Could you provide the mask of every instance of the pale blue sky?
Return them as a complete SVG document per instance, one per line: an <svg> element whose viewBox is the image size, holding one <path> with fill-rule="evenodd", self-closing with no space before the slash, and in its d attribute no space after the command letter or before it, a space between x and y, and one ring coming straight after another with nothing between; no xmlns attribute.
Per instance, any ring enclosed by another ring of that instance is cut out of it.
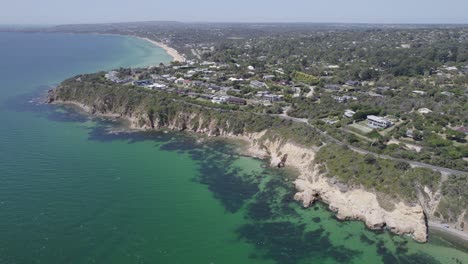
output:
<svg viewBox="0 0 468 264"><path fill-rule="evenodd" d="M0 24L53 24L76 23L116 22L133 21L172 20L186 22L330 22L368 23L468 23L468 0L338 0L231 0L227 1L217 0L198 0L194 1L178 0L62 0L1 0L0 17Z"/></svg>

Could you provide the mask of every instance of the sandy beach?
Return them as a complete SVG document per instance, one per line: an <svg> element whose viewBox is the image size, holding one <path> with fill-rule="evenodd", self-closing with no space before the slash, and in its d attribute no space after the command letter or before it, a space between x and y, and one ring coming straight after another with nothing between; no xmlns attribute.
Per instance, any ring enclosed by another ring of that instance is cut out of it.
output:
<svg viewBox="0 0 468 264"><path fill-rule="evenodd" d="M141 37L135 36L141 39L145 40L151 43L164 49L173 59L173 61L185 62L185 58L176 50L174 48L170 47L163 43L152 40L148 38Z"/></svg>

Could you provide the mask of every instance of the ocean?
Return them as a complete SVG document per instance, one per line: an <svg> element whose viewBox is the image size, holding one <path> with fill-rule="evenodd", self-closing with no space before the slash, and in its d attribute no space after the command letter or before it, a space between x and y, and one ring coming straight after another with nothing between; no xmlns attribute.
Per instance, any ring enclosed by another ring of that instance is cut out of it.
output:
<svg viewBox="0 0 468 264"><path fill-rule="evenodd" d="M363 223L355 221L338 221L325 205L317 204L306 210L292 199L294 189L291 182L294 175L282 170L265 168L263 161L238 155L237 144L183 133L143 132L133 133L121 131L122 124L117 120L104 120L90 117L73 108L41 104L48 90L64 79L79 74L122 67L156 65L171 58L161 49L143 40L119 36L95 35L0 33L0 264L71 263L127 264L132 263L198 263L202 264L277 263L283 264L306 263L468 263L468 250L437 235L430 235L430 243L420 244L407 237L395 236L385 231L373 232L366 229Z"/></svg>

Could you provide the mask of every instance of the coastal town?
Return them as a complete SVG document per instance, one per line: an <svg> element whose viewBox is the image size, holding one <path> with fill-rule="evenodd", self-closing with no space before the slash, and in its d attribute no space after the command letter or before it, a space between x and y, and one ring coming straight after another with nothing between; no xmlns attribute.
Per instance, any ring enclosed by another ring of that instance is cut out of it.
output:
<svg viewBox="0 0 468 264"><path fill-rule="evenodd" d="M88 25L79 27L65 26L49 28L44 31L123 35L137 37L163 48L174 60L146 67L117 69L72 77L50 91L46 102L56 104L71 103L94 115L117 117L128 120L132 129L155 130L165 129L247 140L250 152L246 155L269 159L271 166L279 168L290 167L299 171L299 175L294 181L296 192L292 198L308 208L316 200L324 201L340 220L355 219L364 221L369 229L388 229L397 234L408 234L420 242L427 242L429 225L465 237L467 213L466 179L468 168L467 126L468 122L468 30L464 27L445 27L390 25L348 25L268 24L260 25L216 24L143 23L136 25Z"/></svg>
<svg viewBox="0 0 468 264"><path fill-rule="evenodd" d="M428 132L413 124L420 119L445 115L443 112L435 113L430 108L433 104L424 104L430 97L428 93L439 98L454 100L455 94L461 95L461 104L467 100L466 88L452 86L453 78L468 78L468 65L459 68L445 66L433 70L434 74L426 77L428 83L438 82L442 79L446 82L435 91L433 86L428 90L412 90L405 87L379 86L375 81L347 80L342 83L329 82L332 71L326 70L327 76L315 76L296 71L288 74L279 66L260 70L251 65L244 67L240 65L197 60L195 59L138 69L118 69L107 72L104 77L109 81L120 84L132 85L151 90L175 94L181 97L189 97L196 103L213 107L287 116L299 118L305 118L341 139L379 143L391 148L401 148L409 152L420 153L426 149L422 134ZM460 165L468 161L466 150L466 136L468 132L465 121L448 124L441 127L442 133L432 133L431 137L443 136L435 144L446 144L454 146L453 154ZM404 93L413 102L419 102L409 112L399 112L371 108L376 104L385 105L386 97L394 97L399 93ZM311 117L297 113L301 100L308 102L311 108L329 109L319 115ZM466 171L466 164L455 167ZM325 69L340 67L335 65L327 65Z"/></svg>
<svg viewBox="0 0 468 264"><path fill-rule="evenodd" d="M217 1L87 0L3 1L0 11L0 214L0 264L437 264L468 264L468 0L385 0L289 1L255 0Z"/></svg>

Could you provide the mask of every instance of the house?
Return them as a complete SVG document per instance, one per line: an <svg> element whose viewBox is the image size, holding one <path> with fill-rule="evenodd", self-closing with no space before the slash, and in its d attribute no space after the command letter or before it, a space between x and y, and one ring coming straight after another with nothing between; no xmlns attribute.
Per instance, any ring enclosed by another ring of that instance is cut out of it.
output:
<svg viewBox="0 0 468 264"><path fill-rule="evenodd" d="M226 101L228 97L226 96L222 96L218 97L216 96L212 98L211 102L217 104L222 104L226 103Z"/></svg>
<svg viewBox="0 0 468 264"><path fill-rule="evenodd" d="M413 138L414 136L413 130L407 130L405 134L405 136L409 138Z"/></svg>
<svg viewBox="0 0 468 264"><path fill-rule="evenodd" d="M356 112L349 109L347 110L345 110L344 115L344 116L348 118L352 118Z"/></svg>
<svg viewBox="0 0 468 264"><path fill-rule="evenodd" d="M458 68L454 66L448 66L450 67L446 67L444 68L448 71L458 71Z"/></svg>
<svg viewBox="0 0 468 264"><path fill-rule="evenodd" d="M301 95L301 88L299 87L293 87L292 89L294 93L293 96L295 98L300 97Z"/></svg>
<svg viewBox="0 0 468 264"><path fill-rule="evenodd" d="M411 91L413 92L411 93L415 94L423 96L427 94L426 92L418 90Z"/></svg>
<svg viewBox="0 0 468 264"><path fill-rule="evenodd" d="M353 86L354 87L360 85L360 82L359 81L349 80L344 83L349 86Z"/></svg>
<svg viewBox="0 0 468 264"><path fill-rule="evenodd" d="M106 72L105 77L106 79L113 82L119 82L120 80L120 78L118 76L118 72L116 71L111 71L107 73Z"/></svg>
<svg viewBox="0 0 468 264"><path fill-rule="evenodd" d="M418 108L418 113L423 114L428 114L432 112L433 111L427 108L420 108L419 110Z"/></svg>
<svg viewBox="0 0 468 264"><path fill-rule="evenodd" d="M214 98L213 96L211 101L212 103L221 104L226 104L245 105L247 104L247 101L243 99L235 97L225 96L215 96Z"/></svg>
<svg viewBox="0 0 468 264"><path fill-rule="evenodd" d="M275 75L264 75L263 78L265 80L271 80L276 77L275 76Z"/></svg>
<svg viewBox="0 0 468 264"><path fill-rule="evenodd" d="M180 85L184 84L185 80L186 79L180 78L176 79L175 82L176 84L180 84Z"/></svg>
<svg viewBox="0 0 468 264"><path fill-rule="evenodd" d="M202 81L194 80L196 81L192 81L190 86L195 87L199 87L203 86L204 82Z"/></svg>
<svg viewBox="0 0 468 264"><path fill-rule="evenodd" d="M239 78L229 77L231 78L227 79L231 82L241 82L245 80L241 78Z"/></svg>
<svg viewBox="0 0 468 264"><path fill-rule="evenodd" d="M448 96L450 97L455 95L454 94L454 93L446 91L440 93L443 95Z"/></svg>
<svg viewBox="0 0 468 264"><path fill-rule="evenodd" d="M134 81L134 79L130 77L124 79L120 79L116 82L120 84L125 84L130 83Z"/></svg>
<svg viewBox="0 0 468 264"><path fill-rule="evenodd" d="M464 66L462 69L462 71L464 74L468 74L468 66Z"/></svg>
<svg viewBox="0 0 468 264"><path fill-rule="evenodd" d="M235 97L231 97L227 98L226 102L229 104L242 105L246 105L247 103L247 101L243 99Z"/></svg>
<svg viewBox="0 0 468 264"><path fill-rule="evenodd" d="M346 102L352 100L356 101L357 99L357 97L345 95L343 96L332 96L333 99L340 103Z"/></svg>
<svg viewBox="0 0 468 264"><path fill-rule="evenodd" d="M284 99L284 95L267 94L263 96L264 99L269 101L271 102L278 101L282 101Z"/></svg>
<svg viewBox="0 0 468 264"><path fill-rule="evenodd" d="M150 88L154 90L162 90L168 87L164 84L154 83L148 86L148 88Z"/></svg>
<svg viewBox="0 0 468 264"><path fill-rule="evenodd" d="M384 129L393 125L393 123L387 119L386 118L372 115L368 115L367 118L368 126L372 128L380 129Z"/></svg>
<svg viewBox="0 0 468 264"><path fill-rule="evenodd" d="M140 81L136 81L135 80L134 85L139 86L149 86L153 84L153 81L151 80L138 80Z"/></svg>
<svg viewBox="0 0 468 264"><path fill-rule="evenodd" d="M324 89L332 91L338 91L342 88L338 85L334 84L327 84L329 85L325 85L324 88Z"/></svg>
<svg viewBox="0 0 468 264"><path fill-rule="evenodd" d="M267 95L271 93L268 91L258 91L256 95L258 97L265 97L263 96Z"/></svg>
<svg viewBox="0 0 468 264"><path fill-rule="evenodd" d="M464 134L468 135L468 127L458 127L460 128L456 128L455 130L461 132L466 133Z"/></svg>
<svg viewBox="0 0 468 264"><path fill-rule="evenodd" d="M337 123L339 121L335 119L325 118L320 120L322 120L322 121L329 125L332 125Z"/></svg>
<svg viewBox="0 0 468 264"><path fill-rule="evenodd" d="M268 87L266 84L266 83L254 80L250 82L250 86L253 88L257 88L256 89Z"/></svg>
<svg viewBox="0 0 468 264"><path fill-rule="evenodd" d="M411 45L409 44L401 44L401 48L407 49L411 48Z"/></svg>

